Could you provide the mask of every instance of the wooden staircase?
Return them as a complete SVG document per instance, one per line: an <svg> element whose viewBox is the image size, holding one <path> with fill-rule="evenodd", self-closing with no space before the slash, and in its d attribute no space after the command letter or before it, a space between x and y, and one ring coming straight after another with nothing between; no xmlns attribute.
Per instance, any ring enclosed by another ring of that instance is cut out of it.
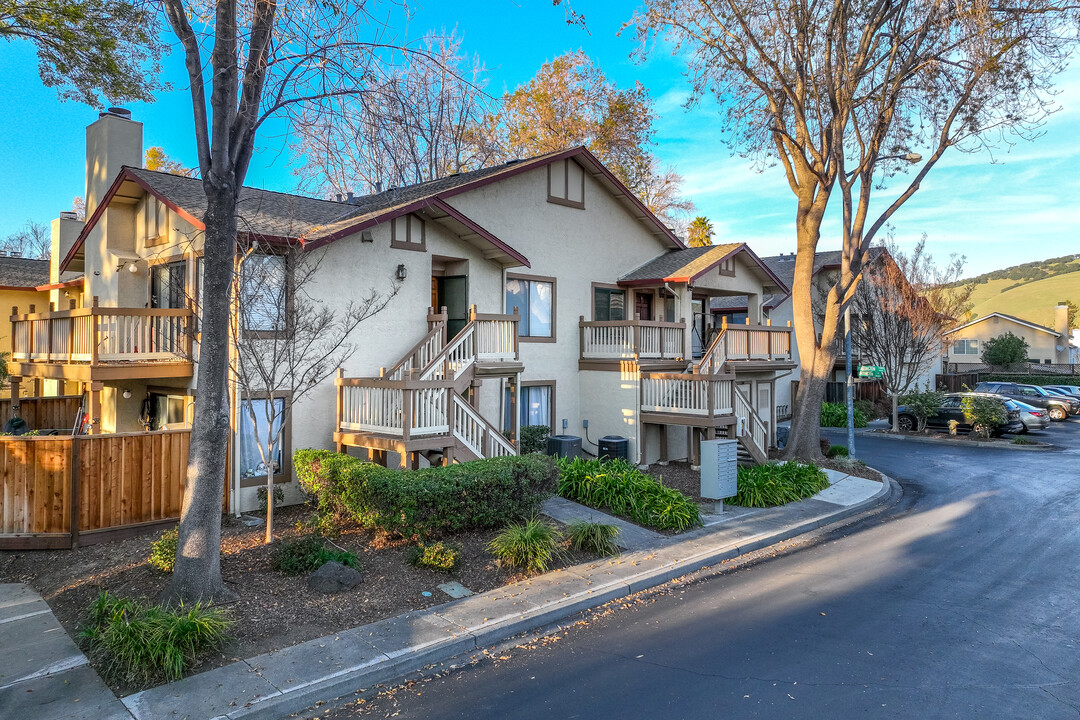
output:
<svg viewBox="0 0 1080 720"><path fill-rule="evenodd" d="M368 448L375 460L385 463L388 450L400 454L402 466L417 466L421 455L433 464L517 454L515 445L477 411L477 376L512 376L516 379L521 370L517 340L518 315L479 315L474 306L470 311L469 321L454 338L447 339L447 313L433 314L429 308L427 334L407 352L399 362L375 378L345 378L339 369L337 381L337 419L334 441L340 451L347 446Z"/></svg>

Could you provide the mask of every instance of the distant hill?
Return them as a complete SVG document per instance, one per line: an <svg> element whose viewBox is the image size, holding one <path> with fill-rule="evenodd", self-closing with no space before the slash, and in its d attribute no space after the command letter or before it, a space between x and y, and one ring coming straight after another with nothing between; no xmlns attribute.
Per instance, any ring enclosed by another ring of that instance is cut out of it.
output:
<svg viewBox="0 0 1080 720"><path fill-rule="evenodd" d="M977 285L972 297L972 319L996 312L1009 314L1052 328L1054 317L1053 306L1064 300L1071 300L1080 305L1080 253L1036 262L1027 263L987 273L973 278Z"/></svg>

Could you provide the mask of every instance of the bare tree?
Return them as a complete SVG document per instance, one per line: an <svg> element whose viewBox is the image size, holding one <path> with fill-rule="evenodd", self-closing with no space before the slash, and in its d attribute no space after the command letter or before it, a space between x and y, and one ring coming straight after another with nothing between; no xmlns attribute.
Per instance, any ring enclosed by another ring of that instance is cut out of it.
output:
<svg viewBox="0 0 1080 720"><path fill-rule="evenodd" d="M915 0L908 2L866 2L792 3L779 0L647 0L634 19L645 52L656 35L667 37L688 60L695 97L716 93L732 148L764 165L779 164L796 199L795 220L798 251L792 292L795 327L802 369L785 457L820 458L819 431L820 404L836 355L835 343L841 316L852 299L872 242L893 214L917 192L924 178L950 148L971 151L988 148L995 139L1030 138L1051 109L1051 79L1064 68L1076 41L1078 6L1068 1L1041 0L1003 5ZM814 258L827 208L835 191L840 190L842 268L830 290L820 340L815 332L812 296ZM906 161L920 164L910 181L899 182L899 189L871 212L871 194L907 167Z"/></svg>
<svg viewBox="0 0 1080 720"><path fill-rule="evenodd" d="M944 333L964 313L975 286L969 283L958 283L966 258L953 255L947 264L939 268L925 250L926 238L924 234L910 254L904 254L893 244L887 244L884 252L864 267L863 280L857 287L850 306L853 317L852 342L853 353L883 368L883 381L892 401L893 428L898 429L898 396L917 389L917 384L940 360L946 339Z"/></svg>
<svg viewBox="0 0 1080 720"><path fill-rule="evenodd" d="M49 227L42 223L30 220L21 229L0 241L0 250L9 253L17 253L23 257L34 259L48 259L51 254L51 232Z"/></svg>
<svg viewBox="0 0 1080 720"><path fill-rule="evenodd" d="M240 413L250 425L259 462L254 467L265 472L267 506L265 542L273 541L274 477L280 469L284 428L288 426L294 405L328 377L357 351L352 335L361 323L384 309L400 288L396 280L389 280L386 292L373 288L358 302L348 302L336 309L317 287L326 280L326 269L321 269L326 250L305 251L297 242L283 247L252 240L238 259L236 275L238 310L233 316L232 332L236 350L231 367L241 394ZM240 446L242 469L254 459L243 455L251 448Z"/></svg>
<svg viewBox="0 0 1080 720"><path fill-rule="evenodd" d="M492 113L494 101L483 92L487 72L476 56L467 56L461 49L461 38L453 33L425 35L420 44L421 52L405 54L398 65L372 80L364 93L338 96L317 107L304 108L293 125L293 151L302 164L296 171L304 191L319 193L375 192L379 188L404 186L490 165L496 152L479 130L486 115Z"/></svg>

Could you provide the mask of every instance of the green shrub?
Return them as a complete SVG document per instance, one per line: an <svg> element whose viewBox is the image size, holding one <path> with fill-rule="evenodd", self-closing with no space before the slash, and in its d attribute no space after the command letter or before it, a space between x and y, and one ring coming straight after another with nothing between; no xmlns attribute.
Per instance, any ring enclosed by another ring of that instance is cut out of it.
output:
<svg viewBox="0 0 1080 720"><path fill-rule="evenodd" d="M614 541L620 530L613 525L583 520L575 520L569 524L567 535L571 549L589 552L602 556L614 555L619 553L619 547Z"/></svg>
<svg viewBox="0 0 1080 720"><path fill-rule="evenodd" d="M315 570L328 562L335 561L358 570L360 566L358 557L353 552L327 547L325 538L318 535L310 535L293 540L284 540L279 543L276 554L272 562L272 567L282 573L292 575L304 574Z"/></svg>
<svg viewBox="0 0 1080 720"><path fill-rule="evenodd" d="M993 366L1003 366L1025 361L1029 353L1029 347L1027 341L1007 330L1005 333L983 342L983 349L980 356L983 363Z"/></svg>
<svg viewBox="0 0 1080 720"><path fill-rule="evenodd" d="M847 412L845 403L837 403L823 402L820 417L820 425L823 427L847 427ZM854 427L859 428L863 428L867 426L866 416L859 408L855 407L853 415L854 419Z"/></svg>
<svg viewBox="0 0 1080 720"><path fill-rule="evenodd" d="M300 450L294 454L294 465L302 488L315 497L320 512L326 514L343 513L363 525L396 533L406 537L429 537L473 530L493 528L537 514L543 502L555 491L558 471L552 458L537 454L494 458L416 470L387 469L346 455L320 450Z"/></svg>
<svg viewBox="0 0 1080 720"><path fill-rule="evenodd" d="M267 503L266 499L267 493L265 486L257 488L257 497L260 514L265 515L267 511ZM276 485L273 492L274 502L274 507L278 509L284 502L284 491L282 487Z"/></svg>
<svg viewBox="0 0 1080 720"><path fill-rule="evenodd" d="M495 537L488 545L489 550L499 559L500 563L530 572L545 572L558 552L558 544L561 539L560 533L551 525L537 518L532 518L522 523L515 523L508 526Z"/></svg>
<svg viewBox="0 0 1080 720"><path fill-rule="evenodd" d="M731 504L747 507L772 507L807 498L812 496L829 486L828 478L825 472L813 465L805 465L791 462L781 464L771 463L750 467L738 467L737 496L724 501Z"/></svg>
<svg viewBox="0 0 1080 720"><path fill-rule="evenodd" d="M89 607L86 621L81 627L79 638L101 674L111 681L140 686L150 685L160 680L171 681L179 679L184 671L197 664L202 656L221 647L228 638L227 633L231 623L220 609L210 609L200 605L173 610L116 597L103 590Z"/></svg>
<svg viewBox="0 0 1080 720"><path fill-rule="evenodd" d="M409 548L408 555L408 562L415 566L423 566L447 572L452 572L456 569L460 559L461 550L459 546L438 541L430 544L420 543Z"/></svg>
<svg viewBox="0 0 1080 720"><path fill-rule="evenodd" d="M878 419L880 416L880 410L874 402L867 400L855 400L853 404L856 413L861 413L865 418L872 419Z"/></svg>
<svg viewBox="0 0 1080 720"><path fill-rule="evenodd" d="M531 425L520 428L520 441L521 445L520 450L520 454L537 453L546 453L547 447L547 438L551 433L549 425Z"/></svg>
<svg viewBox="0 0 1080 720"><path fill-rule="evenodd" d="M1012 440L1012 444L1021 445L1033 445L1038 443L1022 436L1017 436Z"/></svg>
<svg viewBox="0 0 1080 720"><path fill-rule="evenodd" d="M842 445L831 445L826 453L826 457L830 458L843 457L849 457L849 451L847 447Z"/></svg>
<svg viewBox="0 0 1080 720"><path fill-rule="evenodd" d="M901 395L898 401L900 405L904 406L917 420L917 430L921 431L925 429L927 418L936 414L944 400L944 393L930 390L923 392L915 392Z"/></svg>
<svg viewBox="0 0 1080 720"><path fill-rule="evenodd" d="M1001 401L992 398L974 395L966 395L961 398L961 408L968 422L972 427L972 434L985 438L989 437L994 429L1006 423L1008 419L1005 407Z"/></svg>
<svg viewBox="0 0 1080 720"><path fill-rule="evenodd" d="M174 527L163 532L158 539L152 542L148 562L152 566L163 572L169 573L173 572L178 544L178 529Z"/></svg>
<svg viewBox="0 0 1080 720"><path fill-rule="evenodd" d="M640 524L662 530L680 531L702 524L697 504L693 500L674 489L666 487L649 475L622 459L605 461L580 458L558 458L560 475L558 491L561 496L595 508L606 508L615 514L625 516Z"/></svg>

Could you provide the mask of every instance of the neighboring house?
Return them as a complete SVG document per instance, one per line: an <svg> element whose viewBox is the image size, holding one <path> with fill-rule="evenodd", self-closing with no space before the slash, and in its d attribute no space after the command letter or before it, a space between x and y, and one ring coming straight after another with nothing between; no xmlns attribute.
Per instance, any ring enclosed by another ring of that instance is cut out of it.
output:
<svg viewBox="0 0 1080 720"><path fill-rule="evenodd" d="M817 298L823 298L829 287L834 283L841 268L841 251L816 252L813 272L814 284L817 289ZM764 257L764 261L786 286L791 287L795 273L795 253ZM774 325L785 325L793 322L794 318L791 295L785 295L770 300L771 307L768 314ZM846 382L846 358L843 341L843 321L837 337L837 352L830 379L834 382ZM792 411L793 395L793 382L778 383L776 404L782 417L789 417ZM933 386L934 375L940 364L935 361L915 383L917 387ZM797 366L790 374L789 381L796 381L800 379L798 348L793 338L792 357ZM868 263L878 262L889 256L883 247L871 247ZM856 354L852 359L853 370L863 362ZM858 318L852 317L852 333L858 332ZM820 318L815 317L815 325L817 336L821 334ZM729 312L727 308L721 307L713 312Z"/></svg>
<svg viewBox="0 0 1080 720"><path fill-rule="evenodd" d="M945 333L949 341L947 362L958 372L984 365L981 357L985 342L1009 332L1024 339L1028 345L1028 355L1027 362L1043 364L1066 364L1074 361L1071 357L1070 331L1068 327L1068 306L1060 304L1054 307L1055 328L1050 328L1013 316L996 312L978 318Z"/></svg>
<svg viewBox="0 0 1080 720"><path fill-rule="evenodd" d="M374 460L407 466L514 453L521 425L547 425L553 433L585 436L584 449L595 453L601 436L623 436L632 462L695 458L698 438L739 435L744 452L761 461L775 440L777 377L793 369L790 328L767 323L765 299L788 294L787 284L743 243L689 249L585 148L576 148L339 202L245 188L240 195L240 244L249 236L325 255L311 296L338 309L397 278L401 288L386 309L358 327L355 353L337 380L330 378L298 401L279 457L280 483L291 482L290 453L300 447L356 448ZM93 432L142 431L146 400L152 400L153 427L184 427L198 398L196 379L199 301L205 200L201 181L141 169L142 126L123 115L106 113L87 130L86 224L59 241L57 272L83 272L84 292L79 310L18 318L12 373L23 378L60 378L85 384ZM261 477L246 418L235 418L229 486L234 510L254 508ZM717 324L708 308L713 299L742 296L751 325ZM47 359L30 347L29 325L56 340ZM252 402L289 402L289 398L263 391Z"/></svg>

